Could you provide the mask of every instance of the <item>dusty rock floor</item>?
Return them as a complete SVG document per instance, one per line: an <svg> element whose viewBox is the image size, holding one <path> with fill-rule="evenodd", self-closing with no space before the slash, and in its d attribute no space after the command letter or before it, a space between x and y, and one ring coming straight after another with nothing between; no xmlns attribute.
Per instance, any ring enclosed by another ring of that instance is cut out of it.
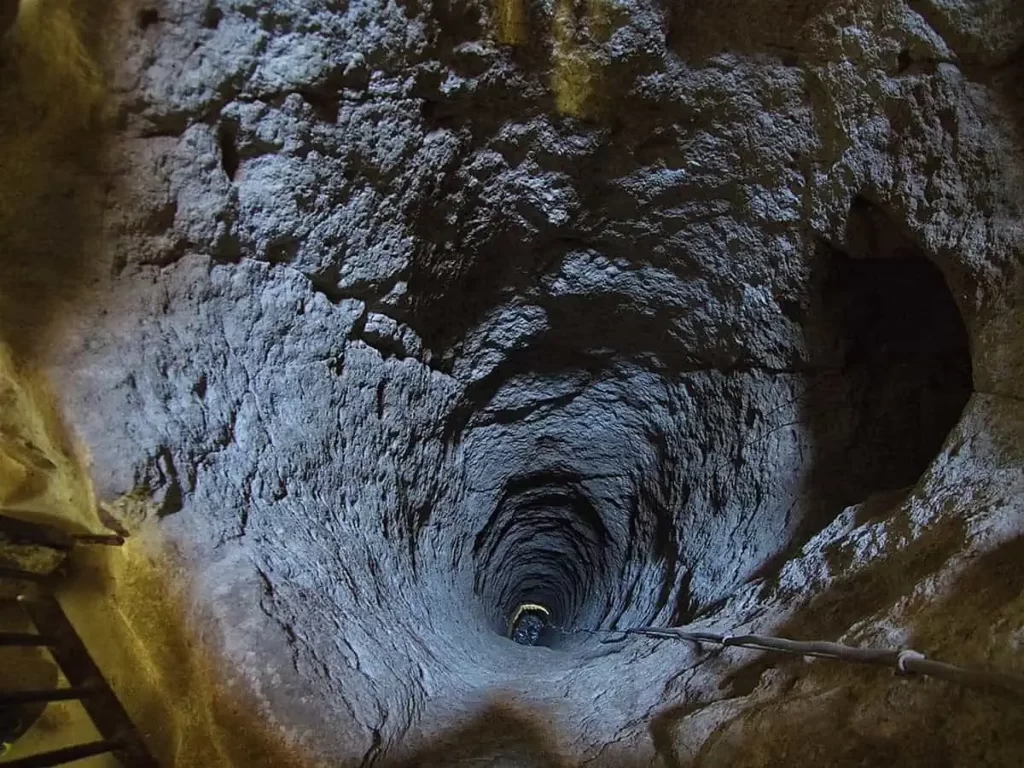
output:
<svg viewBox="0 0 1024 768"><path fill-rule="evenodd" d="M81 32L82 56L34 89L27 31L15 28L22 63L4 96L25 108L0 121L0 135L34 149L0 171L27 184L0 209L6 260L0 323L15 356L44 365L88 476L88 508L132 535L126 549L84 561L67 605L156 751L170 765L1014 766L1024 760L1024 708L985 694L877 670L636 637L614 642L571 630L675 625L914 648L944 660L1024 672L1024 501L1024 183L1024 7L1013 0L737 0L733 2L376 0L281 2L150 0L95 6ZM518 646L504 635L520 604L544 604L557 631L544 646ZM106 95L68 104L59 94L96 76ZM90 117L75 129L60 110Z"/></svg>

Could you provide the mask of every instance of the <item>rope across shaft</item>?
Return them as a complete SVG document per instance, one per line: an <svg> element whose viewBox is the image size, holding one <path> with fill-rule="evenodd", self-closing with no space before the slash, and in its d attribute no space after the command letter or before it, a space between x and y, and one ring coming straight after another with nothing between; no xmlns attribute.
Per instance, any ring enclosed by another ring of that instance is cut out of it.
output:
<svg viewBox="0 0 1024 768"><path fill-rule="evenodd" d="M965 668L927 658L915 650L890 648L884 649L860 648L827 641L798 641L764 635L729 635L703 631L692 631L679 628L638 627L618 630L596 630L590 629L560 630L571 633L614 635L640 635L659 639L680 640L698 643L710 643L728 647L739 647L757 650L891 667L899 673L931 676L968 687L1008 696L1024 702L1024 677L1009 673Z"/></svg>

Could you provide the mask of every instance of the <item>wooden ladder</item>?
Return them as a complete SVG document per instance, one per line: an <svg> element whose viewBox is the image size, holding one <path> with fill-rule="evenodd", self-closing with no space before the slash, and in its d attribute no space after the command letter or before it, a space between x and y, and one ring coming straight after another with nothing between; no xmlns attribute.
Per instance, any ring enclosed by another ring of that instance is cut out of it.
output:
<svg viewBox="0 0 1024 768"><path fill-rule="evenodd" d="M158 764L149 752L120 702L98 668L50 589L54 574L32 571L1 555L22 547L37 551L41 548L66 555L77 543L121 545L124 540L120 536L90 535L71 535L52 527L31 523L0 515L0 581L35 627L35 632L0 632L0 654L4 647L40 647L48 649L69 685L51 689L0 692L0 708L59 701L78 700L101 735L100 739L8 761L0 760L0 768L40 768L61 765L88 757L111 753L127 768L157 768Z"/></svg>

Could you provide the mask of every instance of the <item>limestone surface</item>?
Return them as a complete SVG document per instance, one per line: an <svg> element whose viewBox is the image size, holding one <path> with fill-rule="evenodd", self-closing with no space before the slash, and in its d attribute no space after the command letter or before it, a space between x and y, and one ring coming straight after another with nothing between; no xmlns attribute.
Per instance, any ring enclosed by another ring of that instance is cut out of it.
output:
<svg viewBox="0 0 1024 768"><path fill-rule="evenodd" d="M1024 709L990 695L882 670L588 631L673 625L917 649L948 661L1024 672L1024 500L1024 6L1014 0L498 0L303 0L145 0L109 10L103 41L113 127L103 147L100 265L49 352L71 424L90 453L96 494L130 532L164 541L187 566L191 614L219 649L223 682L251 698L254 715L301 748L311 765L866 766L1019 765L1024 747ZM546 606L553 630L535 647L509 640L509 621L524 602Z"/></svg>

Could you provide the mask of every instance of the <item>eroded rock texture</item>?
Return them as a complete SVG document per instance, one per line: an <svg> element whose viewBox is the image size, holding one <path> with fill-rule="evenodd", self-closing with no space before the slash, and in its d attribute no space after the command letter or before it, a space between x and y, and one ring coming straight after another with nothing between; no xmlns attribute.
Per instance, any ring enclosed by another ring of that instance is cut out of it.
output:
<svg viewBox="0 0 1024 768"><path fill-rule="evenodd" d="M909 644L947 659L1021 669L1021 507L1024 412L1021 140L1024 10L1013 0L823 0L478 2L463 0L162 1L113 12L107 49L119 125L107 151L106 273L59 348L68 409L92 454L97 489L130 526L172 542L193 571L193 606L223 651L225 681L257 698L264 719L330 765L1014 765L1024 747L1022 711L985 695L881 672L633 637L618 642L572 630L682 624L866 644ZM546 647L519 646L506 637L513 612L525 601L548 607L554 627Z"/></svg>

